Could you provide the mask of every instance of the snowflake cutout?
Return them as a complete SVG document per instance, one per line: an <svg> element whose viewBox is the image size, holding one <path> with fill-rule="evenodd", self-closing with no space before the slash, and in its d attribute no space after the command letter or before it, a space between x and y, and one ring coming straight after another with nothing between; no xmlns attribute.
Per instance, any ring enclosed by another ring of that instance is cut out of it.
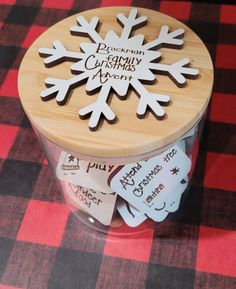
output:
<svg viewBox="0 0 236 289"><path fill-rule="evenodd" d="M78 25L70 27L70 32L74 35L87 36L91 39L93 43L81 43L80 48L81 52L75 52L67 50L59 40L53 42L53 48L40 48L39 51L40 56L45 57L44 61L45 67L51 67L64 61L76 61L71 67L72 73L76 75L69 79L46 78L45 83L48 88L42 91L40 95L42 100L48 100L56 97L56 102L60 105L65 104L71 90L87 80L86 89L87 93L91 94L100 90L99 96L95 102L84 108L79 111L79 115L82 119L89 118L89 128L96 131L103 116L109 123L115 123L116 116L107 103L110 94L112 90L122 99L127 98L128 90L132 87L138 95L140 99L137 109L137 115L140 119L144 117L148 109L158 118L161 119L166 115L162 105L168 105L171 96L155 93L151 93L145 88L144 83L149 83L153 84L156 78L154 73L167 74L179 87L183 87L186 82L186 78L196 78L199 70L188 67L190 63L190 58L184 58L170 65L158 63L161 57L161 53L157 50L161 47L170 47L174 49L181 49L183 45L184 30L180 29L170 32L167 25L162 26L158 37L154 40L148 43L144 44L144 35L136 35L131 37L132 30L147 23L147 17L143 16L139 17L136 9L132 9L127 18L124 14L118 13L117 18L118 22L123 28L121 36L112 31L108 31L104 39L96 32L99 22L98 17L92 17L89 23L82 15L77 17Z"/></svg>

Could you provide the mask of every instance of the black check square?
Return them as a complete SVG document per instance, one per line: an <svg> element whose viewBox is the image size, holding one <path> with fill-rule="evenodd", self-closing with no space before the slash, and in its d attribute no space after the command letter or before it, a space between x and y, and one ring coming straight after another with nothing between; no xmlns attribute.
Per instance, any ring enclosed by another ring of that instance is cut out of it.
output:
<svg viewBox="0 0 236 289"><path fill-rule="evenodd" d="M38 1L32 0L17 0L17 5L22 6L31 6L29 7L35 6L40 8L41 4L42 4L42 0L36 0Z"/></svg>
<svg viewBox="0 0 236 289"><path fill-rule="evenodd" d="M12 68L17 69L18 69L25 54L27 50L26 48L20 48L15 59L14 58L14 62L12 64Z"/></svg>
<svg viewBox="0 0 236 289"><path fill-rule="evenodd" d="M35 199L46 201L52 201L57 203L61 203L63 199L62 194L60 193L58 184L56 183L56 179L53 173L51 166L47 165L42 165L38 178L35 184L32 197Z"/></svg>
<svg viewBox="0 0 236 289"><path fill-rule="evenodd" d="M11 254L7 263L1 282L6 285L19 288L32 288L43 289L47 288L47 283L52 270L55 258L56 252L56 248L52 247L33 244L26 242L17 241L12 249Z"/></svg>
<svg viewBox="0 0 236 289"><path fill-rule="evenodd" d="M158 9L159 11L160 1L152 0L133 0L132 3L133 6L139 7L143 7L148 9L152 9L158 11Z"/></svg>
<svg viewBox="0 0 236 289"><path fill-rule="evenodd" d="M215 63L216 57L216 45L213 43L204 43L210 55L212 62Z"/></svg>
<svg viewBox="0 0 236 289"><path fill-rule="evenodd" d="M23 161L13 160L8 159L4 163L1 170L0 175L0 194L6 195L7 194L16 196L21 197L30 198L32 195L33 189L41 168L41 165L36 163Z"/></svg>
<svg viewBox="0 0 236 289"><path fill-rule="evenodd" d="M205 123L204 128L202 132L202 136L200 144L201 148L201 150L200 150L198 158L202 159L202 161L197 160L197 167L201 161L202 164L203 158L205 156L204 152L206 152L208 148L208 140L209 126L209 122L208 120L210 116L210 108L208 111L208 115L206 120ZM205 158L204 161L205 163Z"/></svg>
<svg viewBox="0 0 236 289"><path fill-rule="evenodd" d="M90 252L94 252L102 254L105 242L105 235L101 238L99 238L99 243L98 240L98 236L94 233L94 229L89 227L79 220L75 215L71 214L67 222L63 238L62 245L64 247L81 251Z"/></svg>
<svg viewBox="0 0 236 289"><path fill-rule="evenodd" d="M8 239L4 238L0 238L0 281L2 277L9 257L13 246L15 241L13 240Z"/></svg>
<svg viewBox="0 0 236 289"><path fill-rule="evenodd" d="M0 69L10 69L16 58L19 51L19 48L12 46L8 46L0 45Z"/></svg>
<svg viewBox="0 0 236 289"><path fill-rule="evenodd" d="M236 142L236 129L235 125L216 122L207 122L206 124L206 128L204 136L207 136L206 141L207 139L207 147L208 151L220 153L223 152L226 154L235 154ZM219 130L221 132L221 136L219 139Z"/></svg>
<svg viewBox="0 0 236 289"><path fill-rule="evenodd" d="M220 228L224 229L233 230L236 228L236 208L234 199L235 197L235 192L226 191L214 189L209 189L205 188L204 190L202 207L203 205L202 214L202 224L209 227Z"/></svg>
<svg viewBox="0 0 236 289"><path fill-rule="evenodd" d="M100 1L101 0L85 0L87 1L80 0L76 0L78 1L74 1L70 11L69 14L72 15L79 12L91 9L98 7L99 7Z"/></svg>
<svg viewBox="0 0 236 289"><path fill-rule="evenodd" d="M2 32L0 39L0 45L20 47L28 31L28 27L24 25L16 24L6 23Z"/></svg>
<svg viewBox="0 0 236 289"><path fill-rule="evenodd" d="M72 250L63 248L58 248L57 254L53 270L50 278L47 289L72 289L76 288L87 289L95 289L98 274L102 256L93 253L89 253Z"/></svg>
<svg viewBox="0 0 236 289"><path fill-rule="evenodd" d="M195 186L201 189L201 188L203 185L205 173L205 165L206 157L207 145L207 141L203 139L204 135L204 129L203 132L203 136L199 146L199 154L198 154L195 166L195 168L192 179L192 184L190 188L192 191ZM194 191L196 190L195 188Z"/></svg>
<svg viewBox="0 0 236 289"><path fill-rule="evenodd" d="M175 214L171 215L170 216L170 220L177 222L182 222L180 223L186 224L199 225L201 220L201 216L202 196L203 188L199 186L200 187L192 185L189 190L182 195L180 206L178 210Z"/></svg>
<svg viewBox="0 0 236 289"><path fill-rule="evenodd" d="M47 26L51 26L67 17L68 16L68 12L66 10L60 9L55 9L41 8L38 12L37 16L35 17L34 24L36 25ZM69 27L68 30L69 32Z"/></svg>
<svg viewBox="0 0 236 289"><path fill-rule="evenodd" d="M16 126L20 126L21 123L25 114L23 110L19 99L17 98L7 97L1 96L0 99L0 123L3 124ZM14 113L9 113L9 111L14 111Z"/></svg>
<svg viewBox="0 0 236 289"><path fill-rule="evenodd" d="M0 195L0 237L4 237L12 239L15 239L19 230L22 221L28 204L28 200L23 198L11 196L9 195Z"/></svg>
<svg viewBox="0 0 236 289"><path fill-rule="evenodd" d="M38 8L36 7L30 7L14 5L6 18L5 22L8 23L17 24L28 25L28 26L32 24L34 21L36 14L37 16Z"/></svg>
<svg viewBox="0 0 236 289"><path fill-rule="evenodd" d="M236 76L236 70L230 69L221 69L217 68L219 69L215 69L215 74L214 91L217 92L227 93L231 94L235 94L236 90L236 80L235 82Z"/></svg>
<svg viewBox="0 0 236 289"><path fill-rule="evenodd" d="M151 263L148 267L148 271L146 285L146 289L183 289L181 288L188 289L193 289L194 287L194 277L195 275L194 270L188 269L184 269L172 267L163 266Z"/></svg>
<svg viewBox="0 0 236 289"><path fill-rule="evenodd" d="M225 276L221 275L213 274L202 272L196 272L195 280L195 284L194 289L235 289L236 287L236 279L233 277Z"/></svg>
<svg viewBox="0 0 236 289"><path fill-rule="evenodd" d="M199 22L204 21L218 23L219 19L220 11L220 6L218 5L213 5L210 3L200 3L194 2L196 3L192 3L190 15L190 19Z"/></svg>
<svg viewBox="0 0 236 289"><path fill-rule="evenodd" d="M120 289L132 288L137 289L141 289L145 288L145 283L147 271L148 264L147 263L124 259L104 256L102 261L98 278L96 288L103 289L111 288Z"/></svg>
<svg viewBox="0 0 236 289"><path fill-rule="evenodd" d="M218 39L218 24L216 23L203 21L200 22L192 20L189 20L188 22L188 26L201 38L204 43L216 44Z"/></svg>
<svg viewBox="0 0 236 289"><path fill-rule="evenodd" d="M5 18L6 18L8 14L11 9L11 6L9 5L5 5L1 4L0 15L0 22L4 23L5 22Z"/></svg>
<svg viewBox="0 0 236 289"><path fill-rule="evenodd" d="M0 172L1 172L3 164L4 164L5 160L1 159L0 160Z"/></svg>
<svg viewBox="0 0 236 289"><path fill-rule="evenodd" d="M236 44L236 37L231 37L234 35L236 35L236 25L228 24L221 24L219 27L218 43L223 44Z"/></svg>
<svg viewBox="0 0 236 289"><path fill-rule="evenodd" d="M32 128L32 126L27 116L26 117L25 113L22 121L20 125L20 127L27 128Z"/></svg>
<svg viewBox="0 0 236 289"><path fill-rule="evenodd" d="M44 155L41 149L40 145L36 136L32 129L28 128L20 128L14 143L10 151L9 156L10 159L29 161L41 163L44 159Z"/></svg>
<svg viewBox="0 0 236 289"><path fill-rule="evenodd" d="M185 268L194 269L196 264L196 256L198 241L198 226L183 224L169 221L159 224L157 229L155 231L155 237L154 237L151 255L151 262L168 266L173 266L181 268Z"/></svg>

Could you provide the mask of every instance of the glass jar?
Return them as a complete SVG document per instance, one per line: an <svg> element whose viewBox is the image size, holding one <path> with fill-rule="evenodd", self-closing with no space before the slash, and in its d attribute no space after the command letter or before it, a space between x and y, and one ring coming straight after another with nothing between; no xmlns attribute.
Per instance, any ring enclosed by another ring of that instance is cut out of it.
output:
<svg viewBox="0 0 236 289"><path fill-rule="evenodd" d="M46 138L35 128L34 129L45 154L52 168L61 192L65 201L75 215L85 224L101 232L106 231L108 226L111 227L110 231L115 235L118 228L121 233L120 228L125 227L125 234L132 234L132 232L147 229L151 226L155 226L156 222L161 222L167 219L169 216L178 211L183 194L186 196L190 188L199 148L199 144L205 119L205 114L191 129L176 141L166 146L145 154L139 155L135 157L127 157L122 161L118 158L96 158L83 155L71 151L67 151ZM172 150L177 145L189 159L191 164L186 175L175 188L158 206L158 213L154 220L141 213L109 188L107 181L109 176L117 168L124 165L141 163ZM131 230L126 230L128 225Z"/></svg>
<svg viewBox="0 0 236 289"><path fill-rule="evenodd" d="M210 99L213 82L213 69L211 59L205 46L195 33L182 23L166 15L148 9L125 7L114 7L89 10L67 18L56 24L40 36L28 50L22 62L19 73L19 91L22 104L36 133L54 173L65 200L75 215L87 225L101 232L109 230L114 234L139 232L164 220L170 215L178 210L181 200L188 192L198 152L198 146L208 103ZM137 23L144 25L139 35L131 36L131 28L137 28ZM116 17L124 26L121 31L117 31ZM94 43L84 42L83 38L85 34L91 37ZM98 17L102 22L101 31L97 32ZM120 116L114 125L110 125L116 120L115 113ZM66 61L75 61L71 68ZM161 54L166 61L162 63ZM70 68L72 72L75 76L71 77ZM94 96L86 96L86 92ZM147 39L144 45L144 35ZM112 95L112 101L107 100ZM81 51L76 53L79 46ZM114 98L114 91L118 97Z"/></svg>

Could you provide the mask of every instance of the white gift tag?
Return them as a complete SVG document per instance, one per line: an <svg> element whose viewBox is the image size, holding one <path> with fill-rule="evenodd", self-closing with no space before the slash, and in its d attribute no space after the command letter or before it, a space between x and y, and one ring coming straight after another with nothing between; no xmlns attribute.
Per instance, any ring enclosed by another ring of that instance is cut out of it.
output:
<svg viewBox="0 0 236 289"><path fill-rule="evenodd" d="M132 227L136 227L142 223L147 219L147 216L145 215L127 202L121 199L119 199L119 200L117 203L117 209L123 219L128 226Z"/></svg>
<svg viewBox="0 0 236 289"><path fill-rule="evenodd" d="M177 145L185 154L186 152L186 144L185 140L182 140L178 142Z"/></svg>
<svg viewBox="0 0 236 289"><path fill-rule="evenodd" d="M185 179L181 181L169 196L163 202L159 202L158 206L155 211L154 214L149 215L148 217L152 218L154 221L158 222L162 222L168 215L170 213L174 212L178 210L181 198L181 197L183 193L187 187L188 183L188 177L185 178ZM139 225L147 219L147 214L142 213L133 206L127 202L121 199L120 198L117 205L117 209L127 225L131 227L135 227Z"/></svg>
<svg viewBox="0 0 236 289"><path fill-rule="evenodd" d="M184 139L194 136L195 132L197 128L197 126L195 126L187 132L183 137L183 139Z"/></svg>
<svg viewBox="0 0 236 289"><path fill-rule="evenodd" d="M82 160L77 158L72 155L65 152L62 152L60 156L59 162L56 169L56 174L59 179L63 181L75 184L98 191L103 192L109 194L113 192L107 183L107 180L112 171L115 169L115 165L98 164L93 162Z"/></svg>
<svg viewBox="0 0 236 289"><path fill-rule="evenodd" d="M154 210L147 213L148 217L152 219L157 222L162 222L167 217L169 213L172 213L178 210L180 203L181 197L188 185L188 177L185 178L185 179L181 181L181 183L177 185L169 195L162 201L157 202Z"/></svg>
<svg viewBox="0 0 236 289"><path fill-rule="evenodd" d="M88 189L79 185L75 185L70 183L65 183L65 189L66 197L72 200L75 206L77 204L79 208L83 209L103 224L106 225L110 225L115 205L117 195L115 193L111 194L105 194L94 190Z"/></svg>
<svg viewBox="0 0 236 289"><path fill-rule="evenodd" d="M191 166L191 161L183 151L176 145L157 156L146 161L132 164L128 164L123 167L116 169L111 175L109 179L110 188L127 201L141 212L153 217L157 212L155 208L159 209L159 204L164 201L180 182L189 173Z"/></svg>

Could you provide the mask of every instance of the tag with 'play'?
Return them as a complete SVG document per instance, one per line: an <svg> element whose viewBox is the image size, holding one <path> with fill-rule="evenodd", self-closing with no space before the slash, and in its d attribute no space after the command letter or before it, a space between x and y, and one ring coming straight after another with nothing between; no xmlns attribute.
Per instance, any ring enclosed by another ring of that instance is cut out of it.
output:
<svg viewBox="0 0 236 289"><path fill-rule="evenodd" d="M107 180L112 171L115 169L115 165L99 164L90 161L82 160L66 152L62 151L56 170L56 174L59 179L63 181L67 182L98 191L108 194L113 193L113 192L107 183Z"/></svg>
<svg viewBox="0 0 236 289"><path fill-rule="evenodd" d="M109 182L111 189L132 205L139 211L153 219L158 219L157 215L158 215L159 204L167 198L169 194L171 194L175 188L187 175L191 167L191 161L183 151L176 145L174 147L170 148L161 154L146 161L130 164L117 168L111 175L108 182Z"/></svg>

